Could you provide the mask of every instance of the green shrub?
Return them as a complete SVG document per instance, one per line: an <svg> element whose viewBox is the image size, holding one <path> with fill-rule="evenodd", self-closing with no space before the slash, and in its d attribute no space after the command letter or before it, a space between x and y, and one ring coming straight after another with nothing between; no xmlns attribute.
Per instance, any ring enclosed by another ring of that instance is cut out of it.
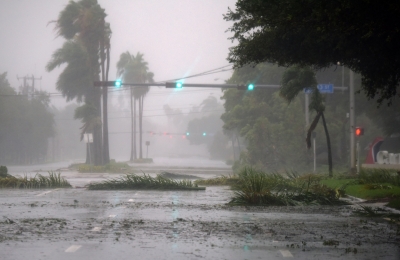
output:
<svg viewBox="0 0 400 260"><path fill-rule="evenodd" d="M397 186L400 186L400 175L396 172L398 171L387 169L361 169L359 174L358 177L359 184L372 184L385 183Z"/></svg>
<svg viewBox="0 0 400 260"><path fill-rule="evenodd" d="M14 177L12 176L4 178L0 178L0 188L54 188L67 187L71 187L70 183L62 177L60 173L49 172L49 176L45 176L38 174L33 177L28 178L26 175L23 177Z"/></svg>
<svg viewBox="0 0 400 260"><path fill-rule="evenodd" d="M318 204L322 205L343 204L339 199L343 194L320 183L321 176L312 174L300 176L295 172L286 172L284 175L276 173L268 174L250 167L245 167L238 175L239 180L234 188L236 189L235 194L230 203L238 205L295 205Z"/></svg>
<svg viewBox="0 0 400 260"><path fill-rule="evenodd" d="M166 178L158 175L154 178L150 176L145 174L141 176L133 174L128 174L121 177L111 179L96 183L91 183L86 187L90 190L115 190L138 189L149 189L172 190L204 190L204 187L199 187L195 184L188 180L181 180L179 181Z"/></svg>
<svg viewBox="0 0 400 260"><path fill-rule="evenodd" d="M6 166L0 166L0 178L10 177L11 175L8 174L8 170Z"/></svg>

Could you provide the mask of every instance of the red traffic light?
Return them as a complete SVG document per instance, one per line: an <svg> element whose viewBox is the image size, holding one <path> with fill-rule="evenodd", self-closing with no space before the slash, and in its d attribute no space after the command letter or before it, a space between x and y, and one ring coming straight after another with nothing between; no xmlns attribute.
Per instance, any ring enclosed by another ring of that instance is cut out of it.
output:
<svg viewBox="0 0 400 260"><path fill-rule="evenodd" d="M358 136L364 135L364 128L362 127L356 127L355 130L355 135Z"/></svg>

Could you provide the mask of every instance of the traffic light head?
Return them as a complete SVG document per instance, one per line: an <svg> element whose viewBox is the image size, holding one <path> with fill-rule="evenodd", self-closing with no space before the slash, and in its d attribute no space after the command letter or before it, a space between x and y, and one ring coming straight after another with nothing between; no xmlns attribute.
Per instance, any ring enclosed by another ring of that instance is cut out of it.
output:
<svg viewBox="0 0 400 260"><path fill-rule="evenodd" d="M176 88L181 89L183 87L183 83L181 82L166 82L166 88Z"/></svg>
<svg viewBox="0 0 400 260"><path fill-rule="evenodd" d="M119 78L118 80L114 81L114 85L116 88L120 88L122 86L122 82Z"/></svg>
<svg viewBox="0 0 400 260"><path fill-rule="evenodd" d="M115 81L95 81L94 84L95 87L114 87L112 86L119 88L122 86L122 81L119 79Z"/></svg>
<svg viewBox="0 0 400 260"><path fill-rule="evenodd" d="M203 136L206 136L207 135L206 132L203 132Z"/></svg>
<svg viewBox="0 0 400 260"><path fill-rule="evenodd" d="M358 136L364 135L364 128L362 127L356 127L355 130L355 135Z"/></svg>
<svg viewBox="0 0 400 260"><path fill-rule="evenodd" d="M189 136L191 134L188 132L186 132L186 136Z"/></svg>
<svg viewBox="0 0 400 260"><path fill-rule="evenodd" d="M254 84L248 84L246 85L239 85L237 88L240 90L246 90L250 91L254 90L255 86Z"/></svg>

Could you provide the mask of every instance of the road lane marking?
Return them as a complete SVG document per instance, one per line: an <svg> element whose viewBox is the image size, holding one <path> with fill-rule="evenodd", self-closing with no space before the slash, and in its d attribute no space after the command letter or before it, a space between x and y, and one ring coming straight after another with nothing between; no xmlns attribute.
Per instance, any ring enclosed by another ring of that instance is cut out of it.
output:
<svg viewBox="0 0 400 260"><path fill-rule="evenodd" d="M56 189L55 189L41 193L35 196L42 196L55 191L59 190L59 188L58 188Z"/></svg>
<svg viewBox="0 0 400 260"><path fill-rule="evenodd" d="M283 257L293 257L293 256L290 251L286 250L279 250L281 253Z"/></svg>
<svg viewBox="0 0 400 260"><path fill-rule="evenodd" d="M103 227L95 227L90 231L100 231L102 228Z"/></svg>
<svg viewBox="0 0 400 260"><path fill-rule="evenodd" d="M71 253L75 252L81 248L81 245L72 245L64 251L67 253Z"/></svg>
<svg viewBox="0 0 400 260"><path fill-rule="evenodd" d="M109 215L109 218L115 218L117 216L115 215Z"/></svg>
<svg viewBox="0 0 400 260"><path fill-rule="evenodd" d="M134 199L129 199L128 202L134 202Z"/></svg>

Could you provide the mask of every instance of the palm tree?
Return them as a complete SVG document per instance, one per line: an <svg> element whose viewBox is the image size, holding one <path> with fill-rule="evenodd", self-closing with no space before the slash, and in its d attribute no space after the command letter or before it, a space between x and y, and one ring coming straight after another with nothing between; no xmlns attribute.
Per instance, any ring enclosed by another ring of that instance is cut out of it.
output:
<svg viewBox="0 0 400 260"><path fill-rule="evenodd" d="M131 83L149 83L153 82L153 78L154 74L148 71L148 63L143 60L143 55L139 51L136 55L130 54L128 50L127 52L121 54L120 59L117 64L117 74L122 77L124 82ZM131 120L132 124L131 143L131 152L130 161L137 159L136 146L136 100L138 100L139 106L139 158L142 158L142 124L144 100L145 95L149 92L149 87L130 87Z"/></svg>
<svg viewBox="0 0 400 260"><path fill-rule="evenodd" d="M57 87L68 100L76 98L78 102L84 101L86 104L95 106L99 117L101 112L100 103L101 92L97 89L93 88L93 82L100 79L99 72L102 71L102 80L107 79L108 69L105 69L104 62L109 59L109 38L111 34L109 29L109 25L105 23L106 14L97 2L97 0L82 0L78 2L70 1L60 13L58 19L54 21L58 36L64 37L67 41L60 49L54 52L52 59L47 65L47 70L50 71L66 62L67 66L60 75L57 83ZM97 125L93 130L94 140L94 164L102 164L104 157L107 161L107 156L102 156L102 131L101 126ZM106 153L108 154L108 139L106 139L107 149Z"/></svg>
<svg viewBox="0 0 400 260"><path fill-rule="evenodd" d="M99 126L101 126L101 119L98 115L97 110L97 108L92 105L86 104L83 105L75 109L74 119L80 119L83 124L81 128L81 136L80 140L82 141L84 137L85 134L92 134L94 130L95 129ZM92 144L88 142L87 145L87 150L86 163L88 164L92 162L94 158L90 151L92 150Z"/></svg>
<svg viewBox="0 0 400 260"><path fill-rule="evenodd" d="M309 107L310 111L315 110L317 113L307 132L306 142L309 149L311 146L311 133L315 129L320 118L322 118L323 125L326 137L327 142L328 156L329 172L329 176L332 177L332 158L330 138L326 123L325 116L324 117L325 106L323 103L323 98L317 87L317 82L314 71L307 67L300 67L298 66L289 68L285 71L282 77L282 82L280 91L280 95L284 98L290 103L305 87L309 87L313 89L311 97L311 101Z"/></svg>
<svg viewBox="0 0 400 260"><path fill-rule="evenodd" d="M102 74L102 81L108 81L108 77L110 64L110 50L111 44L110 46L111 31L109 23L103 23L104 28L103 33L104 31L103 39L100 43L101 70ZM103 151L102 156L103 164L107 164L110 162L109 149L108 126L108 87L102 87L103 107Z"/></svg>

